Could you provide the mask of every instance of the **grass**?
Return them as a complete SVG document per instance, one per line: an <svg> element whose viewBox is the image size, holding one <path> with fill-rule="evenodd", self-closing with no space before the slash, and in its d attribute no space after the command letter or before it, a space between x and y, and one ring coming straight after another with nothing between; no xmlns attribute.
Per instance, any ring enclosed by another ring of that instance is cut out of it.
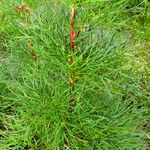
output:
<svg viewBox="0 0 150 150"><path fill-rule="evenodd" d="M0 14L0 19L2 22L0 26L0 67L1 71L0 78L0 150L26 150L24 149L37 150L79 149L88 150L113 150L134 149L145 150L149 148L149 85L149 34L148 29L149 21L149 9L150 3L147 1L126 1L122 0L104 1L74 1L76 13L75 24L75 29L80 32L74 41L75 47L73 54L69 48L69 35L70 1L52 1L43 0L38 2L34 0L26 1L27 6L31 5L29 12L17 12L16 6L20 5L17 1L9 2L1 0L0 5L1 9ZM72 71L75 77L73 94L74 100L74 104L69 112L70 90L69 78ZM73 59L73 65L69 64L68 59L71 55Z"/></svg>

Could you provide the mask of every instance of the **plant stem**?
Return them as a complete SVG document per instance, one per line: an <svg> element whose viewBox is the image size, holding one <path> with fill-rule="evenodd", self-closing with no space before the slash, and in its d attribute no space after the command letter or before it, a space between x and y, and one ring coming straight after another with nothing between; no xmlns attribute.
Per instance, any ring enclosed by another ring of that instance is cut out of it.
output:
<svg viewBox="0 0 150 150"><path fill-rule="evenodd" d="M69 78L70 82L70 95L69 106L70 106L69 110L72 111L72 106L74 103L74 98L73 94L74 90L74 83L75 79L73 69L74 68L73 63L73 58L71 55L69 58L69 63L71 68L70 79ZM74 28L74 22L75 12L73 4L71 7L70 22L70 45L69 43L70 47L70 49L73 56L74 53L74 44L73 40L75 39L76 34Z"/></svg>

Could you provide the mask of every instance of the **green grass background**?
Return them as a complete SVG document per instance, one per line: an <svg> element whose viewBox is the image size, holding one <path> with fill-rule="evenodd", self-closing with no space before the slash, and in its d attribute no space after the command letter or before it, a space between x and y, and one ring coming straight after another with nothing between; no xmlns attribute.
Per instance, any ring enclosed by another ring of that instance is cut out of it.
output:
<svg viewBox="0 0 150 150"><path fill-rule="evenodd" d="M31 0L23 1L31 8L28 14L24 12L18 13L16 9L16 5L21 5L21 2L16 0L10 1L1 0L0 3L0 150L23 150L27 149L34 150L60 150L64 149L99 150L134 150L144 150L149 149L149 120L150 114L149 110L150 88L149 84L150 82L150 30L150 2L147 0L97 0L54 1L42 0L41 1ZM75 52L73 55L69 49L69 23L70 5L74 3L76 12L75 25L76 30L80 32L75 41ZM75 99L75 103L72 112L68 112L70 95L69 78L72 71L75 75L75 89L73 94ZM70 55L74 58L73 68L71 68L68 62L68 58ZM31 55L32 50L36 52L37 62ZM33 47L29 46L27 42L33 42Z"/></svg>

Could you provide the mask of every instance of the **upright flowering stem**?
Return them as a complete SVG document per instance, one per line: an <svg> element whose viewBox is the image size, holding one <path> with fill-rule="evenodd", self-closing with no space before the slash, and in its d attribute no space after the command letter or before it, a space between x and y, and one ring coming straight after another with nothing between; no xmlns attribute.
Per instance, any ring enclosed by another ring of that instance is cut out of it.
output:
<svg viewBox="0 0 150 150"><path fill-rule="evenodd" d="M70 41L69 46L72 54L73 56L74 50L74 41L76 34L75 30L74 29L74 25L75 11L73 4L71 7L70 22ZM69 99L70 110L72 110L72 106L74 103L74 99L73 95L74 89L74 81L75 79L73 69L73 58L71 55L68 60L69 60L69 63L71 68L70 79L69 78L70 82L70 101Z"/></svg>
<svg viewBox="0 0 150 150"><path fill-rule="evenodd" d="M69 106L69 112L72 112L73 110L73 105L75 100L74 99L74 95L73 97L74 93L73 94L74 90L74 84L75 78L73 70L74 66L73 67L73 62L74 46L74 41L76 34L75 30L74 29L74 24L75 12L73 4L71 7L70 22L70 33L69 37L70 39L69 46L71 53L71 57L70 55L68 59L70 66L70 71L71 69L69 81L70 81L70 91ZM69 147L71 146L69 142L65 140L64 141L64 145L67 145L65 146ZM67 128L65 128L66 137L69 139L69 135L68 137L69 134ZM70 118L67 118L67 122L68 120Z"/></svg>

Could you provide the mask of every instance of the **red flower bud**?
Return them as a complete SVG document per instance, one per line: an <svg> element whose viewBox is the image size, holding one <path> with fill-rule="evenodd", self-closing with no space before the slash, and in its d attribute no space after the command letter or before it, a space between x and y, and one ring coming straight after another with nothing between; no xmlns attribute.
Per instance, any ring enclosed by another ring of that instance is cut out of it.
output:
<svg viewBox="0 0 150 150"><path fill-rule="evenodd" d="M70 31L70 39L71 41L75 39L75 35L76 35L75 31L71 30Z"/></svg>
<svg viewBox="0 0 150 150"><path fill-rule="evenodd" d="M23 4L21 8L23 11L25 9L25 5Z"/></svg>
<svg viewBox="0 0 150 150"><path fill-rule="evenodd" d="M20 12L22 9L20 6L16 6L17 11Z"/></svg>
<svg viewBox="0 0 150 150"><path fill-rule="evenodd" d="M74 21L71 17L70 21L70 25L73 26L74 22Z"/></svg>
<svg viewBox="0 0 150 150"><path fill-rule="evenodd" d="M36 55L36 54L33 50L31 53L32 57L35 57Z"/></svg>
<svg viewBox="0 0 150 150"><path fill-rule="evenodd" d="M74 43L72 42L71 41L69 47L70 45L70 49L74 49Z"/></svg>

